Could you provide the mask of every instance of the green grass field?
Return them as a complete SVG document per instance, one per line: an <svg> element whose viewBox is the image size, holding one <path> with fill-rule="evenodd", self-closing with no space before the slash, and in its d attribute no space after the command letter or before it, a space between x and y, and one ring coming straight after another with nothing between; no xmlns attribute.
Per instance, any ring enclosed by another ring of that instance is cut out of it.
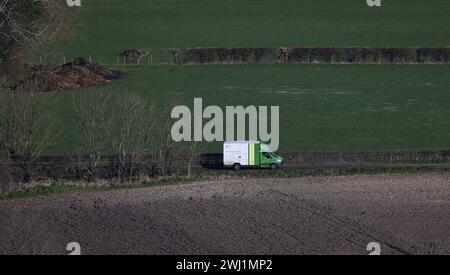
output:
<svg viewBox="0 0 450 275"><path fill-rule="evenodd" d="M223 107L229 105L280 105L281 151L352 150L425 149L441 149L450 147L450 110L448 106L450 99L450 66L444 65L248 65L198 65L196 66L156 66L128 67L126 79L102 88L113 94L124 93L137 93L145 100L158 106L175 99L187 105L193 105L193 97L202 97L205 105L218 105ZM50 153L73 153L79 143L77 129L73 128L73 113L71 109L72 95L83 91L65 91L53 95L61 105L60 116L64 122L64 135L57 144L51 148ZM220 151L220 143L205 146L206 151Z"/></svg>
<svg viewBox="0 0 450 275"><path fill-rule="evenodd" d="M174 0L91 0L84 2L82 8L76 8L82 21L79 41L71 46L61 50L57 57L64 55L70 58L81 56L92 56L95 62L111 63L116 62L115 55L120 49L139 48L153 48L156 53L160 48L215 47L280 47L357 46L450 46L450 2L446 0L423 1L419 0L384 0L381 8L369 8L364 0Z"/></svg>
<svg viewBox="0 0 450 275"><path fill-rule="evenodd" d="M441 149L450 147L450 66L446 65L210 65L156 66L119 67L127 72L125 79L101 88L113 93L137 93L158 107L174 98L191 105L194 97L202 97L205 105L279 105L281 112L281 151L424 149ZM155 53L162 48L175 47L250 47L377 46L450 46L450 2L446 0L434 0L426 2L418 0L383 1L382 8L368 8L365 0L220 0L89 0L76 9L83 25L79 28L80 37L77 42L60 50L54 57L59 58L64 55L67 59L79 56L92 56L94 62L112 64L116 62L115 55L120 49L139 48L153 48ZM51 95L61 107L57 110L62 121L62 138L46 152L54 154L75 153L80 147L79 135L74 125L74 114L71 108L72 95L83 91L66 91ZM220 143L205 146L203 151L220 151Z"/></svg>

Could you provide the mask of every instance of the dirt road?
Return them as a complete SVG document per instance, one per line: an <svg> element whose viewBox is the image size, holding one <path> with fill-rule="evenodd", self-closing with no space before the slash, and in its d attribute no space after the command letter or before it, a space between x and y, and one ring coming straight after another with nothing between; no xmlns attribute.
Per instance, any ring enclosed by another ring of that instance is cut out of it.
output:
<svg viewBox="0 0 450 275"><path fill-rule="evenodd" d="M369 242L380 242L382 254L413 254L450 253L450 173L434 174L380 175L296 178L288 179L249 179L206 182L193 184L107 192L74 194L23 200L0 202L0 248L6 252L66 254L66 244L75 241L81 244L82 254L367 254L366 247Z"/></svg>

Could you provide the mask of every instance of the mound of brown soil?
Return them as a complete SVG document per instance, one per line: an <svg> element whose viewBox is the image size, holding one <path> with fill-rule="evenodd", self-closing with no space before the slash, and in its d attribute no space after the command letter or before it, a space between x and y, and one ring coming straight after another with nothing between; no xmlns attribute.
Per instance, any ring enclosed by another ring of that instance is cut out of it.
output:
<svg viewBox="0 0 450 275"><path fill-rule="evenodd" d="M52 67L40 65L32 67L33 73L31 76L25 78L21 83L14 87L15 90L24 91L30 90L47 92L61 90L71 90L94 86L106 85L110 83L114 80L122 78L122 72L115 70L111 70L99 64L93 64L81 58L76 58L74 61L57 67Z"/></svg>

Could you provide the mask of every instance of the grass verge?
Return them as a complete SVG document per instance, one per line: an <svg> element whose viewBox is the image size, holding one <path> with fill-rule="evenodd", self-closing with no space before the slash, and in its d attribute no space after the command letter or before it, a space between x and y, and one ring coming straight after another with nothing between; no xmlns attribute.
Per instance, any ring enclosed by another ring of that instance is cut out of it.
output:
<svg viewBox="0 0 450 275"><path fill-rule="evenodd" d="M212 180L246 179L251 178L287 178L319 176L367 175L388 174L404 174L409 173L413 174L422 173L445 172L450 172L450 169L434 168L421 167L423 168L365 168L361 169L357 168L347 169L314 169L301 171L283 170L271 171L273 170L242 170L237 173L230 170L215 172L199 173L188 178L179 176L152 180L147 182L129 184L119 183L109 183L98 185L91 185L84 183L58 181L45 186L38 186L23 190L0 194L0 201L38 197L44 197L61 194L88 192L110 191L114 190L133 189L146 188L160 186L187 184Z"/></svg>

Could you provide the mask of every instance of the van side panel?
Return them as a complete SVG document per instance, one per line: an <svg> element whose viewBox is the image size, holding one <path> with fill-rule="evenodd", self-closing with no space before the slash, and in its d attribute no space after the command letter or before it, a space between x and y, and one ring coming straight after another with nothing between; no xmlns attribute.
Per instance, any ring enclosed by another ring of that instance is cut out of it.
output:
<svg viewBox="0 0 450 275"><path fill-rule="evenodd" d="M245 166L249 165L249 144L247 143L227 143L225 144L224 145L224 165L227 166L231 166L235 164L235 163L239 163L240 165Z"/></svg>

